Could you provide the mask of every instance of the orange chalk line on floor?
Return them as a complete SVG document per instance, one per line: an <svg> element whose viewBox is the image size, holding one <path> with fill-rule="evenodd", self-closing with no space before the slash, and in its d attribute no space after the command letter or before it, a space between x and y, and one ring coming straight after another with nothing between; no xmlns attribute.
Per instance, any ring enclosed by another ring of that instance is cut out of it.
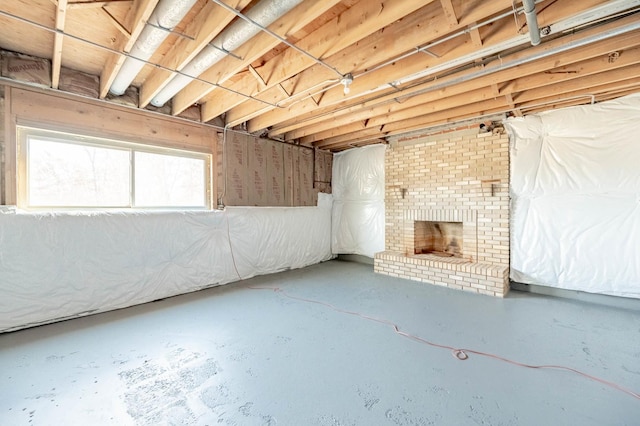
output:
<svg viewBox="0 0 640 426"><path fill-rule="evenodd" d="M387 325L393 328L395 333L411 340L434 347L450 350L453 357L459 360L467 360L470 354L481 356L494 359L517 366L533 369L548 369L568 371L597 382L629 395L636 399L640 400L640 394L615 383L583 372L573 368L560 365L532 365L516 361L494 354L471 349L456 348L451 346L435 343L422 338L400 330L399 326L391 321L370 316L358 312L342 309L326 302L290 295L285 291L278 287L256 287L248 286L249 289L256 290L267 290L272 291L293 300L324 306L337 312L358 317L370 321L382 324Z"/></svg>

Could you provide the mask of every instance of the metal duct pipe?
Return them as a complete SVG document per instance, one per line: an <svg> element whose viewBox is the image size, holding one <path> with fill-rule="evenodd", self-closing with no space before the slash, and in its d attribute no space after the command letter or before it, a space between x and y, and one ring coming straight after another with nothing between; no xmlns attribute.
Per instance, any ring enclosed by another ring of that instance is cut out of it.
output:
<svg viewBox="0 0 640 426"><path fill-rule="evenodd" d="M527 24L529 29L530 39L531 45L535 46L540 44L541 39L540 32L537 19L537 15L535 9L535 0L524 0L522 1Z"/></svg>
<svg viewBox="0 0 640 426"><path fill-rule="evenodd" d="M176 94L190 83L192 79L197 77L228 54L242 45L261 31L260 26L266 27L302 2L302 0L262 0L251 9L245 16L259 25L255 25L240 19L236 21L223 31L191 61L181 70L181 74L176 75L150 102L154 106L159 107L163 105Z"/></svg>
<svg viewBox="0 0 640 426"><path fill-rule="evenodd" d="M538 52L526 57L505 61L501 60L499 65L493 66L486 66L479 70L450 80L435 84L427 88L405 95L400 95L395 98L397 100L407 97L411 97L433 91L438 90L507 69L532 62L577 48L621 35L633 31L640 30L640 20L623 26L603 31L597 34L586 37L546 50Z"/></svg>
<svg viewBox="0 0 640 426"><path fill-rule="evenodd" d="M126 59L115 78L109 90L113 95L122 95L133 81L145 64L174 28L184 17L193 6L197 0L161 0L147 22L147 24L135 43L130 52L131 56Z"/></svg>

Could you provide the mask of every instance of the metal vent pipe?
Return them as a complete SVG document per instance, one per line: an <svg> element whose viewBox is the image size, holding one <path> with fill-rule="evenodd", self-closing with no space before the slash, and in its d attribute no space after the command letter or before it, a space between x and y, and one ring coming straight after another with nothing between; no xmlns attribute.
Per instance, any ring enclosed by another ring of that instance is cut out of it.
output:
<svg viewBox="0 0 640 426"><path fill-rule="evenodd" d="M180 22L193 6L197 0L160 0L130 52L131 56L126 59L114 80L109 90L113 95L122 95L133 81L145 64L159 47L170 33ZM134 59L138 58L142 60Z"/></svg>
<svg viewBox="0 0 640 426"><path fill-rule="evenodd" d="M302 0L261 0L245 16L259 25L255 25L239 19L224 30L191 61L181 70L181 74L177 74L150 102L154 106L159 107L163 105L176 94L190 83L192 79L197 77L228 54L239 47L260 32L262 27L266 27L302 2Z"/></svg>
<svg viewBox="0 0 640 426"><path fill-rule="evenodd" d="M530 39L531 45L535 46L540 44L541 41L540 32L537 19L537 14L535 8L535 0L523 0L523 6L526 19L527 25L529 29Z"/></svg>

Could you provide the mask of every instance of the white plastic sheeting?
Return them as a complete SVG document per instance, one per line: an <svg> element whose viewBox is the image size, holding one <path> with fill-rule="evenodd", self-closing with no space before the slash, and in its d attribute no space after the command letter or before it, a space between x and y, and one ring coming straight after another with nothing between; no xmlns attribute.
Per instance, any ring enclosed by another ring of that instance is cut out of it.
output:
<svg viewBox="0 0 640 426"><path fill-rule="evenodd" d="M255 276L318 263L332 257L330 243L331 213L330 201L324 200L321 207L263 208L230 207L223 212L198 211L180 212L72 213L0 213L0 332L66 318L130 306Z"/></svg>
<svg viewBox="0 0 640 426"><path fill-rule="evenodd" d="M603 294L640 298L640 142L640 93L595 105L575 107L506 120L505 124L512 138L511 143L511 277L514 281Z"/></svg>
<svg viewBox="0 0 640 426"><path fill-rule="evenodd" d="M333 206L332 233L332 249L334 254L356 254L373 257L375 253L384 250L385 242L385 159L385 145L372 145L365 147L352 149L335 154L333 159L332 178L332 188L334 200Z"/></svg>

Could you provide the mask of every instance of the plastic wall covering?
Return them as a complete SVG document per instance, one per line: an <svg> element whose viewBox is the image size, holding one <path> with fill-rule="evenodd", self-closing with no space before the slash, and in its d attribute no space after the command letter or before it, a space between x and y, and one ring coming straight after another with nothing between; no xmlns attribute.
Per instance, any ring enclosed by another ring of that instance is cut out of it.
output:
<svg viewBox="0 0 640 426"><path fill-rule="evenodd" d="M227 208L224 212L198 211L183 212L69 213L0 213L0 332L52 321L130 306L255 276L314 264L331 258L330 239L331 211L330 200L321 207L263 208Z"/></svg>
<svg viewBox="0 0 640 426"><path fill-rule="evenodd" d="M385 175L384 171L385 163L385 145L373 145L365 147L352 149L334 154L332 174L332 188L334 200L333 206L332 233L332 251L336 254L356 254L373 257L375 253L384 250L385 238Z"/></svg>
<svg viewBox="0 0 640 426"><path fill-rule="evenodd" d="M603 294L640 298L640 142L640 93L594 105L575 107L507 120L505 124L511 136L511 277L514 281Z"/></svg>

